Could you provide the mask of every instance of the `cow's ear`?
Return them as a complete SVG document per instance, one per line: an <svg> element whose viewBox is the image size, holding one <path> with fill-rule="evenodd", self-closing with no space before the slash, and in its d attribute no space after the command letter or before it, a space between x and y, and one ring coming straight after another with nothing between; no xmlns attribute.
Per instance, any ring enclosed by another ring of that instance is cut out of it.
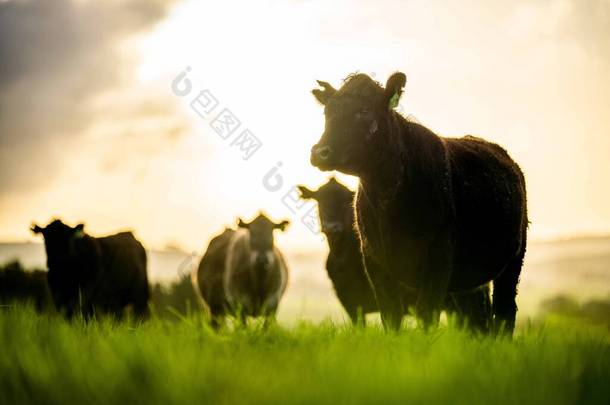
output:
<svg viewBox="0 0 610 405"><path fill-rule="evenodd" d="M249 224L245 223L241 218L238 218L238 222L237 226L240 228L249 228Z"/></svg>
<svg viewBox="0 0 610 405"><path fill-rule="evenodd" d="M401 72L396 72L389 77L386 83L384 94L384 103L388 108L393 109L397 107L405 85L406 85L406 75Z"/></svg>
<svg viewBox="0 0 610 405"><path fill-rule="evenodd" d="M278 229L282 231L286 231L285 230L288 226L290 223L291 222L287 220L283 220L282 222L278 224L274 224L274 229Z"/></svg>
<svg viewBox="0 0 610 405"><path fill-rule="evenodd" d="M84 236L84 224L80 223L82 224L78 224L74 229L73 237L78 238L80 238Z"/></svg>
<svg viewBox="0 0 610 405"><path fill-rule="evenodd" d="M322 89L315 89L311 92L321 105L326 105L327 101L335 94L337 90L332 87L328 82L320 81L318 80L317 82Z"/></svg>
<svg viewBox="0 0 610 405"><path fill-rule="evenodd" d="M304 186L300 185L297 185L298 189L300 192L300 198L303 199L315 199L316 197L316 192L311 190Z"/></svg>
<svg viewBox="0 0 610 405"><path fill-rule="evenodd" d="M31 228L29 229L35 234L40 234L45 230L36 224L32 224Z"/></svg>

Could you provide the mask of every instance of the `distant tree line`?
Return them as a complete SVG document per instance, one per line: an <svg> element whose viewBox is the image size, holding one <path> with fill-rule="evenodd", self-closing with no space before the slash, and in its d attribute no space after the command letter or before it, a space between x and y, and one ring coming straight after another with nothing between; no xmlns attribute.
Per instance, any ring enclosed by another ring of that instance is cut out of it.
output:
<svg viewBox="0 0 610 405"><path fill-rule="evenodd" d="M610 328L610 295L604 299L591 299L582 303L571 297L564 295L560 295L547 299L540 304L541 312L543 316L554 315L558 315L566 317L576 318L597 324L603 324Z"/></svg>

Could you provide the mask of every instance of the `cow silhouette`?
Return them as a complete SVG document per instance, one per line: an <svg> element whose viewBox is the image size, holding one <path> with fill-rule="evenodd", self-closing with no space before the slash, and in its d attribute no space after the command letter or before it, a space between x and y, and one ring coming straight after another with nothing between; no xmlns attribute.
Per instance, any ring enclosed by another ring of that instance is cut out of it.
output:
<svg viewBox="0 0 610 405"><path fill-rule="evenodd" d="M0 304L8 305L18 303L32 304L37 312L44 313L42 312L50 313L54 312L54 306L48 286L47 279L47 272L40 270L26 271L19 261L12 261L0 267Z"/></svg>
<svg viewBox="0 0 610 405"><path fill-rule="evenodd" d="M33 224L32 232L43 235L47 255L48 283L56 308L69 318L80 312L88 319L95 314L107 314L120 319L126 307L131 305L137 318L142 319L148 312L149 288L146 267L147 260L144 248L131 232L123 232L103 237L92 237L84 232L84 223L72 228L57 218L44 228Z"/></svg>
<svg viewBox="0 0 610 405"><path fill-rule="evenodd" d="M422 125L409 121L394 110L406 85L406 76L399 72L390 76L384 88L364 73L349 76L338 91L326 82L318 82L322 88L313 90L314 97L325 107L325 129L319 141L311 150L311 163L322 171L335 170L360 177L356 200L356 219L366 271L372 281L384 324L388 328L398 328L405 306L398 286L402 283L417 290L416 312L426 327L438 321L438 314L448 293L472 290L493 281L493 303L494 328L512 334L517 310L516 301L517 288L526 248L528 222L525 181L522 171L502 147L477 137L449 138L441 137Z"/></svg>

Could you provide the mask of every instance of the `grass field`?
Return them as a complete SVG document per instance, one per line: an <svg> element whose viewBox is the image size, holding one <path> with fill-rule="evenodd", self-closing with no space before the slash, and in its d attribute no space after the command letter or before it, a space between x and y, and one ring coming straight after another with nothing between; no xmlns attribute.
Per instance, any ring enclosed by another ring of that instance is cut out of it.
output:
<svg viewBox="0 0 610 405"><path fill-rule="evenodd" d="M513 340L476 337L443 325L429 334L413 328L397 333L385 333L377 326L358 329L330 324L300 324L289 329L277 326L265 331L256 325L216 334L209 329L201 317L195 316L176 321L152 319L141 325L119 324L107 321L69 323L59 318L39 315L26 308L3 307L0 312L0 404L43 403L47 404L148 403L389 403L534 403L539 404L610 403L610 339L606 328L555 320L521 329Z"/></svg>

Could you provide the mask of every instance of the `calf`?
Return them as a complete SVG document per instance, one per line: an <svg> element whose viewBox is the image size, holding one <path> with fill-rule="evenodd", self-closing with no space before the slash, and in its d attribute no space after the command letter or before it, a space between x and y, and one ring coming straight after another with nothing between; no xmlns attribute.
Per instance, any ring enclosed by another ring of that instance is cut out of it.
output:
<svg viewBox="0 0 610 405"><path fill-rule="evenodd" d="M72 228L59 220L55 220L44 228L34 225L31 230L36 234L43 234L47 258L48 282L55 306L69 318L79 311L87 318L96 313L105 313L121 318L125 306L132 305L135 314L139 319L147 314L148 308L149 290L146 267L146 253L142 245L135 238L131 232L124 232L100 238L90 236L85 233L83 223Z"/></svg>
<svg viewBox="0 0 610 405"><path fill-rule="evenodd" d="M495 329L513 333L517 308L515 300L526 246L528 220L524 177L519 167L502 147L477 137L442 138L422 125L409 121L394 111L406 83L406 75L397 72L388 79L385 88L365 74L350 75L338 91L326 82L319 82L322 88L313 91L314 96L324 105L326 125L321 140L311 149L311 163L322 170L336 170L360 177L356 201L357 228L366 270L373 285L385 327L398 328L405 304L399 286L401 282L418 291L416 311L426 325L436 322L438 313L448 293L471 290L493 281L493 312Z"/></svg>
<svg viewBox="0 0 610 405"><path fill-rule="evenodd" d="M322 232L326 235L329 247L329 252L326 264L326 269L338 299L353 323L360 321L364 322L365 314L379 311L371 285L366 275L360 253L359 242L354 226L353 202L355 193L336 181L333 177L324 185L317 190L313 191L304 186L298 186L302 199L312 199L317 201Z"/></svg>

